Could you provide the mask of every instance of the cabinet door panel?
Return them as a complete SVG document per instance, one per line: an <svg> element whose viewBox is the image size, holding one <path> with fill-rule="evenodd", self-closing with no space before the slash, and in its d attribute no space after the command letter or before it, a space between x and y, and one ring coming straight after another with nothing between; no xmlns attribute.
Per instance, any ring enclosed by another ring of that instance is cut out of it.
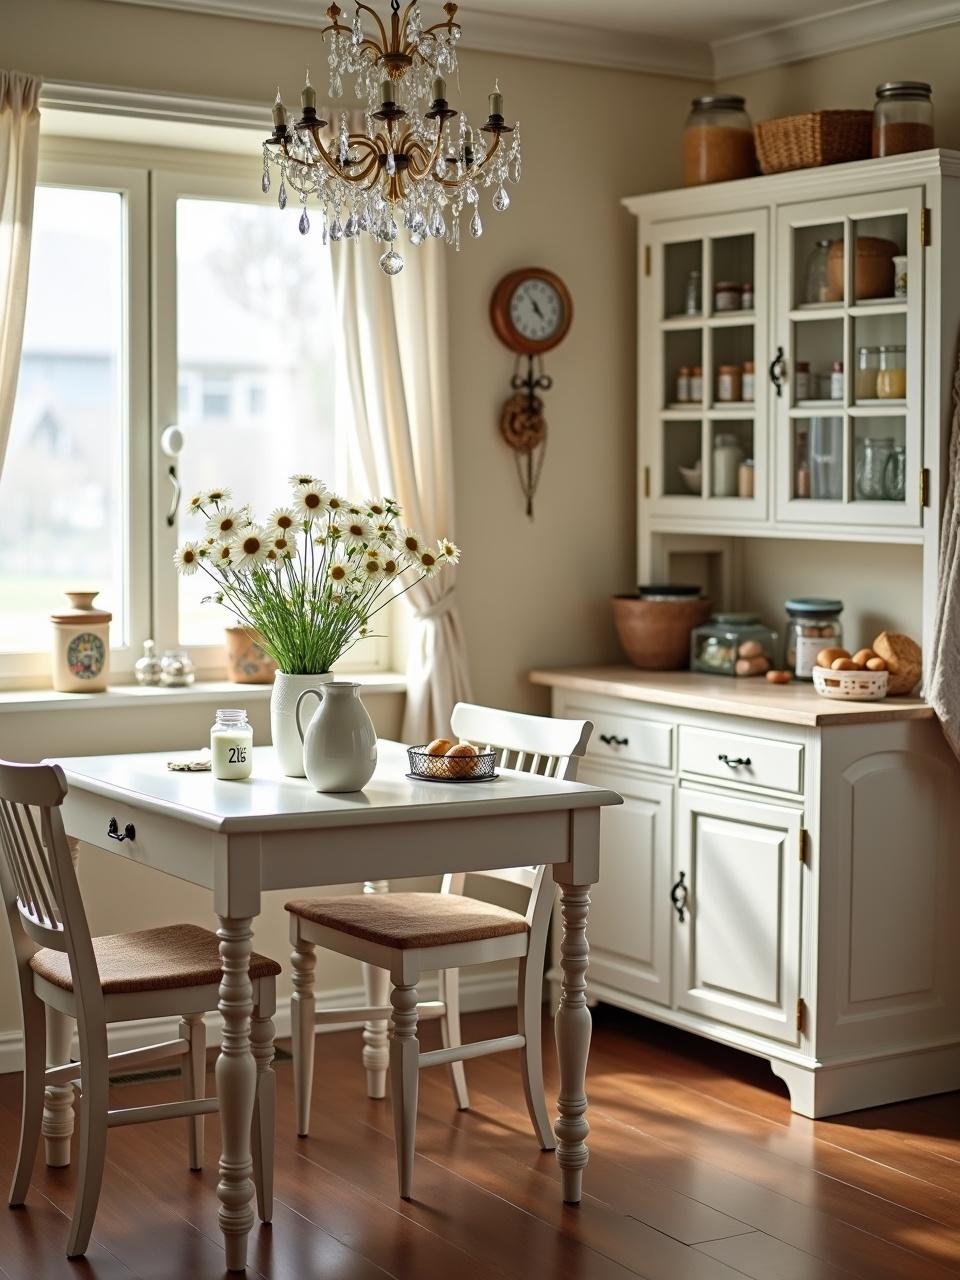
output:
<svg viewBox="0 0 960 1280"><path fill-rule="evenodd" d="M608 787L623 795L624 805L602 811L600 879L592 890L588 932L590 944L590 980L665 1004L670 1004L670 951L669 900L671 857L673 788L668 784L632 779L595 769L580 768L580 781Z"/></svg>
<svg viewBox="0 0 960 1280"><path fill-rule="evenodd" d="M684 922L674 915L677 945L676 1004L681 1008L764 1035L795 1043L800 951L800 812L789 808L682 789L678 801L677 871L685 871L689 894Z"/></svg>

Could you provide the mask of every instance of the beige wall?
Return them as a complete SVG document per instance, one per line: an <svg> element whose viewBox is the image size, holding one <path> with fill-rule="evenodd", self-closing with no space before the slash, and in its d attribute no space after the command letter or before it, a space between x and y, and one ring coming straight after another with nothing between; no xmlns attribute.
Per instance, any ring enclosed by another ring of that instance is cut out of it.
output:
<svg viewBox="0 0 960 1280"><path fill-rule="evenodd" d="M917 79L933 84L938 147L960 148L960 23L828 55L761 72L726 79L718 86L722 91L743 94L754 121L802 111L835 108L869 108L874 105L876 85L887 80ZM904 7L909 8L909 0L901 0Z"/></svg>

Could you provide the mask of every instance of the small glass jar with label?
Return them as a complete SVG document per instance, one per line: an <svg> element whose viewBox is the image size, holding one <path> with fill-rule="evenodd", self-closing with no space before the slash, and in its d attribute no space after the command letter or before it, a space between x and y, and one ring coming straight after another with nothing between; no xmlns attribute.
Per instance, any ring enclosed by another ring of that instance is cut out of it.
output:
<svg viewBox="0 0 960 1280"><path fill-rule="evenodd" d="M842 361L833 361L829 384L829 398L835 400L842 400L844 396L844 366Z"/></svg>
<svg viewBox="0 0 960 1280"><path fill-rule="evenodd" d="M690 387L690 368L686 366L681 366L677 372L675 398L677 403L687 403L691 400Z"/></svg>
<svg viewBox="0 0 960 1280"><path fill-rule="evenodd" d="M902 345L880 346L879 353L879 369L877 375L877 397L881 399L906 399L906 348Z"/></svg>
<svg viewBox="0 0 960 1280"><path fill-rule="evenodd" d="M688 276L685 291L684 311L689 316L700 315L702 310L701 285L701 274L699 270L691 270Z"/></svg>
<svg viewBox="0 0 960 1280"><path fill-rule="evenodd" d="M745 402L753 402L755 398L755 367L753 361L744 361L742 368L741 391L741 399Z"/></svg>
<svg viewBox="0 0 960 1280"><path fill-rule="evenodd" d="M715 288L714 303L714 308L717 313L742 310L742 287L737 282L718 282Z"/></svg>
<svg viewBox="0 0 960 1280"><path fill-rule="evenodd" d="M719 365L717 372L717 402L739 402L742 397L742 372L739 365Z"/></svg>
<svg viewBox="0 0 960 1280"><path fill-rule="evenodd" d="M253 759L253 734L247 718L247 712L242 709L218 709L210 737L211 765L214 777L223 780L242 780L251 777Z"/></svg>
<svg viewBox="0 0 960 1280"><path fill-rule="evenodd" d="M809 362L801 361L796 363L794 373L794 391L796 402L811 399L811 385L810 366Z"/></svg>
<svg viewBox="0 0 960 1280"><path fill-rule="evenodd" d="M785 667L801 679L812 680L818 654L822 649L842 647L842 626L840 620L843 604L840 600L821 598L795 598L786 601L787 623L785 641Z"/></svg>
<svg viewBox="0 0 960 1280"><path fill-rule="evenodd" d="M689 398L692 403L702 403L703 397L703 373L702 366L692 366L690 370L690 393Z"/></svg>

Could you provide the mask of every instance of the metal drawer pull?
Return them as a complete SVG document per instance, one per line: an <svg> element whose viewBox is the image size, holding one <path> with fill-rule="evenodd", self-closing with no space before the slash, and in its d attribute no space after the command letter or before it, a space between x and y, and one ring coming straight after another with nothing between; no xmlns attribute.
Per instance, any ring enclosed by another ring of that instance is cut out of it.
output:
<svg viewBox="0 0 960 1280"><path fill-rule="evenodd" d="M599 734L600 741L607 745L628 746L628 738L624 737L622 738L612 734Z"/></svg>
<svg viewBox="0 0 960 1280"><path fill-rule="evenodd" d="M750 757L730 757L724 753L720 753L717 759L732 768L745 767L749 767L752 762Z"/></svg>
<svg viewBox="0 0 960 1280"><path fill-rule="evenodd" d="M676 911L680 923L684 923L688 900L688 887L685 882L685 872L681 871L678 880L671 889L670 895L672 903Z"/></svg>
<svg viewBox="0 0 960 1280"><path fill-rule="evenodd" d="M108 837L121 842L128 840L132 841L136 839L136 833L134 825L130 823L125 824L123 831L121 833L116 817L111 817L108 824L107 833Z"/></svg>

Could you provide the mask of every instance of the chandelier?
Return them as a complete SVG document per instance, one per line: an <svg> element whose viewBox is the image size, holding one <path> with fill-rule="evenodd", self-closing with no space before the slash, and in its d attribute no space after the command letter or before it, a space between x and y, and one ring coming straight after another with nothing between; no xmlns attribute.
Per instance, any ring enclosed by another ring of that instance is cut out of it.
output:
<svg viewBox="0 0 960 1280"><path fill-rule="evenodd" d="M365 115L363 132L351 132L346 109L328 121L318 115L316 93L308 73L301 94L301 117L292 122L278 92L273 108L273 134L264 142L262 191L271 190L271 165L279 171L278 205L285 209L292 192L301 204L300 234L310 232L308 201L315 196L322 212L322 242L357 238L365 233L386 247L378 262L387 275L396 275L404 265L397 246L401 225L414 246L433 236L459 249L463 216L473 237L481 236L480 190L493 189L492 208L502 213L511 203L505 183L519 181L521 164L519 126L506 124L498 81L489 96L489 115L477 130L447 103L445 77L457 73L457 46L461 34L455 2L442 5L446 20L425 27L417 0L409 0L401 14L399 0L391 0L389 31L372 6L358 0L351 25L341 22L343 11L334 1L326 11L331 23L320 32L328 47L331 99L342 98L345 77L355 77L355 92ZM373 18L374 35L366 34L362 13Z"/></svg>

